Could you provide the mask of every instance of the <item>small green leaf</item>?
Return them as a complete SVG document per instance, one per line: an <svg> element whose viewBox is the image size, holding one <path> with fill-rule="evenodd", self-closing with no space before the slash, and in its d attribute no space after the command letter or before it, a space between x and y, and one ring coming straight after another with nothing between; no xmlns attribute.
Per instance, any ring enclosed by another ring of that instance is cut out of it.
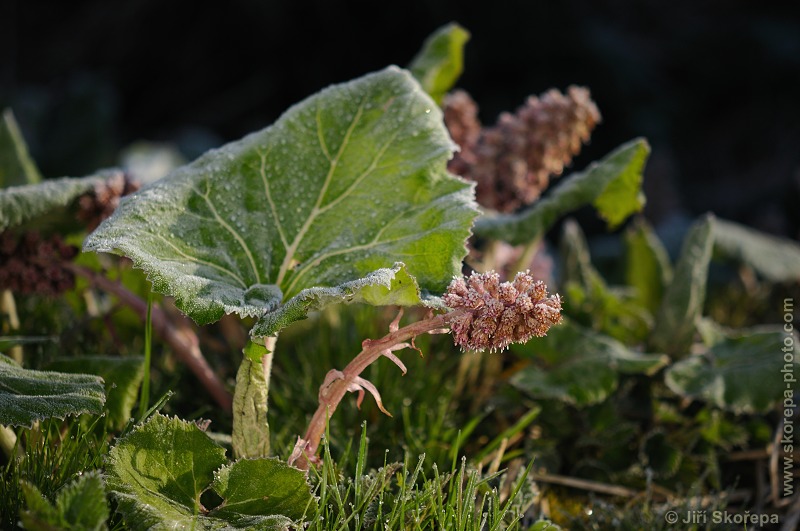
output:
<svg viewBox="0 0 800 531"><path fill-rule="evenodd" d="M23 369L6 356L0 355L0 424L6 425L30 427L34 421L50 418L63 418L68 415L76 415L84 413L101 414L105 398L103 381L100 377L83 374L68 374L56 372Z"/></svg>
<svg viewBox="0 0 800 531"><path fill-rule="evenodd" d="M627 230L624 237L625 245L625 276L627 285L633 287L636 291L635 300L643 307L648 309L652 314L656 313L660 305L665 287L670 283L672 276L672 270L668 255L663 245L651 227L642 219L638 219L636 223Z"/></svg>
<svg viewBox="0 0 800 531"><path fill-rule="evenodd" d="M695 419L698 423L700 428L700 433L703 439L727 451L731 451L736 446L746 446L750 437L747 426L739 423L737 418L728 419L722 411L718 410L703 409L696 415Z"/></svg>
<svg viewBox="0 0 800 531"><path fill-rule="evenodd" d="M646 202L642 187L644 165L649 151L648 146L633 163L625 165L614 180L611 180L599 196L592 203L602 218L606 221L610 229L615 229L631 215L642 211Z"/></svg>
<svg viewBox="0 0 800 531"><path fill-rule="evenodd" d="M737 413L763 413L771 409L776 403L786 399L793 405L798 398L792 392L796 385L795 380L800 372L800 350L797 338L789 335L781 328L771 330L755 329L744 333L738 337L732 337L714 345L703 355L693 355L674 364L666 371L665 382L672 391L682 396L706 401L718 407ZM785 338L791 338L791 344L787 348Z"/></svg>
<svg viewBox="0 0 800 531"><path fill-rule="evenodd" d="M536 397L560 400L581 407L602 402L618 387L618 374L653 374L667 364L668 357L657 354L642 354L627 348L622 344L608 336L600 335L568 322L552 328L546 337L520 345L511 346L514 353L533 359L533 364L523 369L511 378L512 385Z"/></svg>
<svg viewBox="0 0 800 531"><path fill-rule="evenodd" d="M423 293L442 293L453 275L459 272L472 219L477 215L469 184L446 173L446 163L454 147L443 124L440 110L408 73L393 67L326 90L289 109L273 126L211 152L123 200L116 212L86 240L85 249L123 254L146 272L158 292L174 296L178 307L199 323L213 322L227 312L260 318L253 335L273 335L283 326L326 304L360 298L373 304L419 304L420 298L407 281L414 277ZM390 290L362 289L371 286L392 287L402 279L402 295ZM404 272L396 263L402 259Z"/></svg>
<svg viewBox="0 0 800 531"><path fill-rule="evenodd" d="M224 501L219 507L212 511L211 515L234 522L243 516L282 515L291 520L300 520L307 513L313 513L316 502L310 491L305 475L302 471L274 458L244 459L222 468L215 476L212 487Z"/></svg>
<svg viewBox="0 0 800 531"><path fill-rule="evenodd" d="M641 209L643 203L639 186L644 165L651 150L645 139L637 139L622 145L602 160L589 166L585 171L568 177L550 193L520 213L481 217L476 223L474 230L477 236L503 240L515 245L524 243L540 237L561 217L584 206L593 204L613 228L632 213Z"/></svg>
<svg viewBox="0 0 800 531"><path fill-rule="evenodd" d="M107 486L117 500L120 511L131 528L142 529L190 528L200 523L202 510L199 497L213 480L214 471L226 464L225 450L216 444L193 423L156 414L129 434L119 439L109 453Z"/></svg>
<svg viewBox="0 0 800 531"><path fill-rule="evenodd" d="M562 531L562 528L556 524L548 520L539 520L530 527L530 531Z"/></svg>
<svg viewBox="0 0 800 531"><path fill-rule="evenodd" d="M63 524L56 509L33 484L26 481L21 481L20 486L27 505L27 510L21 512L20 517L26 529L31 529L45 531L55 531L61 528Z"/></svg>
<svg viewBox="0 0 800 531"><path fill-rule="evenodd" d="M132 410L138 398L137 394L144 375L144 357L86 356L85 357L60 359L48 365L48 369L70 373L87 373L101 376L105 382L106 401L105 406L112 429L121 429L129 421Z"/></svg>
<svg viewBox="0 0 800 531"><path fill-rule="evenodd" d="M105 179L101 176L91 176L80 178L70 178L50 179L38 184L26 185L0 189L0 232L25 224L27 229L33 228L40 229L56 226L64 229L64 218L76 223L72 217L65 215L67 209L82 195L93 190L96 185L103 183Z"/></svg>
<svg viewBox="0 0 800 531"><path fill-rule="evenodd" d="M706 215L692 225L685 238L672 281L667 288L660 306L651 340L651 344L654 349L665 352L673 356L681 356L687 354L697 327L697 322L701 317L706 294L706 284L714 237L714 227L715 221L713 215Z"/></svg>
<svg viewBox="0 0 800 531"><path fill-rule="evenodd" d="M800 280L800 245L795 241L768 235L733 222L717 219L714 226L714 250L717 255L739 261L751 267L758 273L767 279L774 282L788 282Z"/></svg>
<svg viewBox="0 0 800 531"><path fill-rule="evenodd" d="M6 109L3 113L0 122L0 188L39 183L42 179L38 169L29 155L27 146L11 109Z"/></svg>
<svg viewBox="0 0 800 531"><path fill-rule="evenodd" d="M645 467L654 473L655 477L660 478L669 478L675 475L679 470L683 457L681 449L675 446L664 431L660 429L655 429L649 433L642 439L639 452L639 457Z"/></svg>
<svg viewBox="0 0 800 531"><path fill-rule="evenodd" d="M55 506L50 504L32 484L25 482L21 485L29 509L21 513L21 518L26 529L45 531L67 529L78 531L97 531L107 529L106 522L110 515L102 478L98 471L90 471L62 488L57 494Z"/></svg>
<svg viewBox="0 0 800 531"><path fill-rule="evenodd" d="M234 529L287 530L311 508L312 514L314 501L302 472L274 459L242 460L228 466L222 449L192 423L156 414L128 435L120 439L110 453L108 467L108 484L129 529ZM223 499L216 508L205 508L200 501L201 494L210 488Z"/></svg>
<svg viewBox="0 0 800 531"><path fill-rule="evenodd" d="M463 49L470 36L469 32L456 23L451 23L440 28L427 38L421 50L409 65L409 69L425 90L437 104L441 104L444 95L453 87L463 70Z"/></svg>

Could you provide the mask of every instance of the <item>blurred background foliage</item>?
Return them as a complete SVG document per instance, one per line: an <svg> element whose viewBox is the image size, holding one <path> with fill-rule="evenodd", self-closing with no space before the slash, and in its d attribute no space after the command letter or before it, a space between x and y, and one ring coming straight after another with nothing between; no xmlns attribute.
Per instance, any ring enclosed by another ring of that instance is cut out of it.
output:
<svg viewBox="0 0 800 531"><path fill-rule="evenodd" d="M174 144L186 159L273 122L286 107L321 88L383 67L388 61L406 66L425 37L437 27L454 19L472 32L460 85L480 103L482 122L492 124L499 112L521 106L526 96L575 83L590 87L604 120L574 166L579 169L633 136L647 136L654 150L644 177L648 218L664 230L707 211L782 236L797 238L800 232L800 106L797 95L800 66L800 11L793 2L752 3L745 0L665 3L649 0L637 2L566 0L560 2L512 1L493 4L415 0L392 6L363 1L333 2L287 2L246 0L209 4L178 0L163 3L152 0L59 2L7 0L0 5L0 108L12 107L35 160L46 177L87 174L100 167L117 165L120 151L140 139ZM604 231L593 212L578 217L589 234Z"/></svg>

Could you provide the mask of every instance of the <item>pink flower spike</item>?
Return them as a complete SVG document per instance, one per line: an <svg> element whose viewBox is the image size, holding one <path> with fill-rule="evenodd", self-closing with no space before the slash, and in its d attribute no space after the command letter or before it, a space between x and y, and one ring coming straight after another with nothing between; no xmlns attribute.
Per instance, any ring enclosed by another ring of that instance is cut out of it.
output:
<svg viewBox="0 0 800 531"><path fill-rule="evenodd" d="M518 273L513 282L499 283L499 277L494 271L484 273L472 273L466 283L460 279L453 280L444 297L445 302L453 311L448 320L455 344L463 350L504 350L512 343L523 343L534 337L544 336L550 327L561 322L561 300L559 295L549 296L545 284L532 278L527 271Z"/></svg>

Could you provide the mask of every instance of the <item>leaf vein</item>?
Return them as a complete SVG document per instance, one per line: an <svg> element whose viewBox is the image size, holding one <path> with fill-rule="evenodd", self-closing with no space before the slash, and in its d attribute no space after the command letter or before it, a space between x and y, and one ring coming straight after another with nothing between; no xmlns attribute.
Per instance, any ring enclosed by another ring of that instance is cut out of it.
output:
<svg viewBox="0 0 800 531"><path fill-rule="evenodd" d="M269 204L276 227L285 250L288 251L289 246L278 215L277 208L272 198L265 170L266 159L269 154L269 150L265 153L259 153L261 159L260 174L264 185L266 198Z"/></svg>
<svg viewBox="0 0 800 531"><path fill-rule="evenodd" d="M195 257L184 252L172 242L162 235L158 234L152 234L162 240L185 259L204 265L211 267L225 273L240 283L243 288L247 288L246 282L232 271L218 264Z"/></svg>
<svg viewBox="0 0 800 531"><path fill-rule="evenodd" d="M351 194L376 168L379 161L397 137L400 131L394 133L384 146L379 149L371 163L364 172L356 178L340 196L333 200L324 207L320 209L320 214L332 208Z"/></svg>
<svg viewBox="0 0 800 531"><path fill-rule="evenodd" d="M275 283L280 286L289 269L290 265L301 242L310 227L320 212L320 207L326 194L336 168L337 164L344 152L351 136L362 115L365 103L363 98L344 136L341 144L334 159L330 161L329 169L319 193L318 197L313 208L305 222L295 237L284 258Z"/></svg>
<svg viewBox="0 0 800 531"><path fill-rule="evenodd" d="M293 278L288 289L286 291L287 294L291 293L299 280L303 276L311 270L311 268L318 266L321 262L329 258L343 254L375 248L386 244L390 244L410 239L415 239L425 235L428 231L424 233L418 234L412 234L390 240L379 241L375 239L366 244L354 246L329 252L319 256L302 268ZM421 255L426 253L414 253L414 256Z"/></svg>
<svg viewBox="0 0 800 531"><path fill-rule="evenodd" d="M204 199L211 211L216 221L226 229L237 241L244 251L249 261L255 275L256 282L261 284L261 279L253 255L248 246L240 234L223 219L219 214L215 206L209 197L210 191L210 185L208 181L206 182L207 189L205 194L201 193L195 189L195 192Z"/></svg>
<svg viewBox="0 0 800 531"><path fill-rule="evenodd" d="M331 161L331 157L328 150L324 137L321 120L321 113L319 105L317 105L316 112L316 127L318 139L322 150L325 156L330 163Z"/></svg>

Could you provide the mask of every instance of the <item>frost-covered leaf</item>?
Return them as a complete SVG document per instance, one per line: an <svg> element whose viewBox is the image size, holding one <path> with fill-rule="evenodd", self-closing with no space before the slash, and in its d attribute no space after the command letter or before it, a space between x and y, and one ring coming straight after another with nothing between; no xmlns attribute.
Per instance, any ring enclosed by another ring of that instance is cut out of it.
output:
<svg viewBox="0 0 800 531"><path fill-rule="evenodd" d="M621 146L602 160L589 166L584 172L574 174L566 178L547 195L520 213L484 216L477 221L474 230L475 234L484 237L503 240L515 245L527 242L540 237L561 217L586 205L594 205L612 228L635 212L642 209L644 202L640 187L644 165L650 152L650 147L644 139L636 139Z"/></svg>
<svg viewBox="0 0 800 531"><path fill-rule="evenodd" d="M453 87L463 70L463 49L470 36L468 31L456 23L451 23L440 28L427 38L422 48L409 66L409 70L420 83L422 87L439 105L445 94Z"/></svg>
<svg viewBox="0 0 800 531"><path fill-rule="evenodd" d="M48 369L70 373L83 373L101 376L105 383L106 401L105 406L112 429L120 429L128 422L132 410L138 399L137 393L144 375L144 357L86 356L85 357L60 359L48 365Z"/></svg>
<svg viewBox="0 0 800 531"><path fill-rule="evenodd" d="M800 350L796 336L790 336L782 328L770 329L759 329L743 332L741 336L729 338L712 346L704 355L692 355L672 365L666 372L665 381L669 388L679 395L706 401L718 407L738 413L764 413L785 397L785 392L792 392L796 384L794 379L800 371ZM787 348L785 338L791 338L791 343ZM792 356L784 358L787 353Z"/></svg>
<svg viewBox="0 0 800 531"><path fill-rule="evenodd" d="M544 338L534 340L522 345L512 345L512 350L517 354L531 359L533 363L511 377L511 384L536 397L556 399L581 407L602 402L617 388L619 374L644 374L651 375L667 364L668 357L657 354L643 354L629 349L619 342L607 336L592 332L568 322L552 328Z"/></svg>
<svg viewBox="0 0 800 531"><path fill-rule="evenodd" d="M224 449L218 446L193 423L165 417L158 414L118 441L110 453L108 468L108 486L118 503L126 524L130 529L237 529L288 530L294 521L303 515L313 498L301 472L275 460L247 460L228 465ZM201 494L210 488L223 499L217 508L205 508L200 500Z"/></svg>
<svg viewBox="0 0 800 531"><path fill-rule="evenodd" d="M79 178L70 178L50 179L38 184L15 186L8 188L0 189L0 232L12 228L25 224L27 229L32 222L37 229L54 226L63 228L64 218L71 218L65 214L67 209L75 202L77 198L93 189L95 185L102 183L105 179L102 175Z"/></svg>
<svg viewBox="0 0 800 531"><path fill-rule="evenodd" d="M55 372L23 369L6 356L0 355L0 424L6 425L30 427L34 421L50 418L63 418L68 415L75 415L84 413L101 414L105 398L103 381L100 377L86 374L70 374Z"/></svg>
<svg viewBox="0 0 800 531"><path fill-rule="evenodd" d="M21 518L26 530L48 531L67 529L77 531L97 531L107 529L106 522L109 517L109 510L102 478L98 471L90 471L62 488L57 494L54 505L49 503L42 495L35 486L27 482L22 483L22 490L25 497L28 509L21 513Z"/></svg>
<svg viewBox="0 0 800 531"><path fill-rule="evenodd" d="M200 494L210 485L215 471L226 464L225 450L216 444L193 423L156 414L125 437L119 439L110 452L107 467L107 486L116 498L127 524L135 529L160 528L188 528L199 523L201 511Z"/></svg>
<svg viewBox="0 0 800 531"><path fill-rule="evenodd" d="M393 267L380 269L372 272L357 280L346 282L334 287L313 287L304 290L275 310L268 313L255 324L252 330L252 335L259 337L272 335L292 322L305 318L309 311L340 302L363 302L375 305L393 305L408 306L420 304L420 293L415 279L410 276L404 264L396 262Z"/></svg>
<svg viewBox="0 0 800 531"><path fill-rule="evenodd" d="M774 282L788 282L800 280L800 245L795 241L768 235L733 222L717 219L714 226L714 248L715 254L740 261L751 267L758 273L767 279Z"/></svg>
<svg viewBox="0 0 800 531"><path fill-rule="evenodd" d="M273 126L211 152L121 201L120 208L87 239L85 249L124 254L147 273L156 291L174 296L179 308L201 324L215 321L227 312L260 317L254 335L270 335L311 309L359 297L373 304L418 304L417 291L405 282L413 277L424 292L441 293L459 270L475 209L469 184L446 173L446 163L454 147L444 127L439 109L407 72L392 67L348 83L328 88L291 108ZM402 297L387 288L402 281ZM405 270L394 263L403 261Z"/></svg>
<svg viewBox="0 0 800 531"><path fill-rule="evenodd" d="M304 472L274 458L244 459L222 468L215 476L212 488L224 500L221 505L212 511L212 515L235 522L245 516L282 515L292 520L300 520L307 512L313 514L316 501L310 491Z"/></svg>
<svg viewBox="0 0 800 531"><path fill-rule="evenodd" d="M0 188L29 184L39 183L42 179L38 169L29 155L27 147L11 109L6 109L3 113L0 122Z"/></svg>
<svg viewBox="0 0 800 531"><path fill-rule="evenodd" d="M692 225L685 238L672 280L665 292L656 319L655 327L651 339L651 345L657 350L665 352L673 356L681 356L687 354L697 327L697 322L701 317L706 294L706 285L714 238L714 227L715 221L713 215L706 215Z"/></svg>
<svg viewBox="0 0 800 531"><path fill-rule="evenodd" d="M632 287L636 290L635 301L655 315L661 302L665 288L672 279L672 268L665 248L653 230L643 219L639 219L625 234L625 277L627 285Z"/></svg>

